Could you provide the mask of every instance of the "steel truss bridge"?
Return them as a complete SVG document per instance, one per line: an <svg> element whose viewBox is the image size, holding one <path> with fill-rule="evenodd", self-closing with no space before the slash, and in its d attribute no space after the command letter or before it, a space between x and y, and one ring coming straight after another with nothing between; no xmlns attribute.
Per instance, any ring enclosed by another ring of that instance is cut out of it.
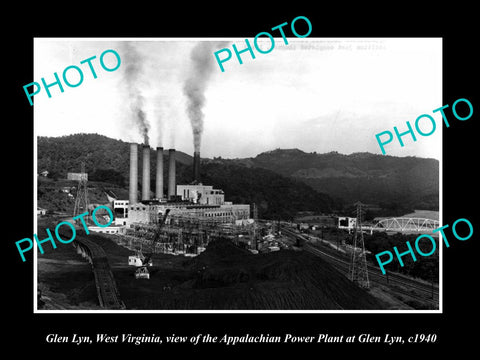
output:
<svg viewBox="0 0 480 360"><path fill-rule="evenodd" d="M431 231L440 227L439 221L430 219L422 218L409 218L402 217L398 218L389 218L381 220L373 226L362 226L362 230L373 232L374 231L381 231L394 232L409 233L413 232L422 233L431 233Z"/></svg>

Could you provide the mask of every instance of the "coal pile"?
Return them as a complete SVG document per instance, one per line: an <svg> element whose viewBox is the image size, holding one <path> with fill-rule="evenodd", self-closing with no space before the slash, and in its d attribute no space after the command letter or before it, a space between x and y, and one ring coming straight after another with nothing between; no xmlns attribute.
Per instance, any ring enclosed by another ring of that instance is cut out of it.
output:
<svg viewBox="0 0 480 360"><path fill-rule="evenodd" d="M370 310L386 309L385 305L381 303L367 292L352 283L340 273L321 259L309 253L284 250L270 253L254 255L244 249L239 248L227 240L217 240L210 243L205 251L195 258L184 260L175 271L159 271L152 275L147 291L143 292L138 282L132 284L137 289L135 298L123 299L129 308L144 309L233 310ZM155 293L154 288L160 292Z"/></svg>
<svg viewBox="0 0 480 360"><path fill-rule="evenodd" d="M383 309L382 305L372 296L352 283L343 275L323 260L307 252L281 251L270 253L255 255L246 250L237 247L229 241L217 241L211 243L205 252L190 261L188 266L198 271L192 286L196 289L224 289L225 308L280 310L298 310L307 309L311 310L342 309ZM243 293L239 294L239 289L244 289Z"/></svg>

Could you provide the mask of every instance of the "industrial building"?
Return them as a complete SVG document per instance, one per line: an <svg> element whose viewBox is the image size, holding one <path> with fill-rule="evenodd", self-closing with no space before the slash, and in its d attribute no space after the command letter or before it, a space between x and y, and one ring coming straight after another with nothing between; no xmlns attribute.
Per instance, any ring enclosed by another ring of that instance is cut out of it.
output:
<svg viewBox="0 0 480 360"><path fill-rule="evenodd" d="M338 217L338 221L337 226L339 229L344 229L351 230L355 228L356 226L356 224L357 218L351 217Z"/></svg>
<svg viewBox="0 0 480 360"><path fill-rule="evenodd" d="M86 173L76 173L68 172L67 175L67 180L75 180L73 181L87 180L88 182L88 174Z"/></svg>
<svg viewBox="0 0 480 360"><path fill-rule="evenodd" d="M194 218L200 221L235 224L240 220L246 220L250 218L250 204L234 204L225 201L225 193L220 189L215 189L210 185L204 185L199 181L200 167L200 153L194 152L194 171L192 184L176 185L176 170L175 149L169 149L168 165L167 194L164 194L163 153L163 148L156 147L156 163L155 198L151 199L150 190L150 146L142 145L142 183L141 201L138 201L138 144L132 143L130 147L130 167L129 190L129 200L118 200L114 202L114 209L116 216L115 224L130 227L136 224L152 224L157 223L159 218L165 214L166 209L170 209L171 216L178 217Z"/></svg>
<svg viewBox="0 0 480 360"><path fill-rule="evenodd" d="M113 207L115 218L115 225L126 225L126 218L127 220L129 201L127 200L113 200Z"/></svg>
<svg viewBox="0 0 480 360"><path fill-rule="evenodd" d="M212 186L199 184L194 184L190 185L177 185L177 196L180 196L182 200L190 201L196 204L211 205L219 205L224 204L224 192L221 190L215 189L214 190Z"/></svg>
<svg viewBox="0 0 480 360"><path fill-rule="evenodd" d="M205 221L212 220L218 223L234 223L238 220L245 220L249 218L250 212L250 205L244 205L225 204L215 205L209 205L195 204L187 202L167 202L155 204L157 203L148 204L138 203L129 207L128 217L126 221L127 226L135 224L149 224L156 223L159 217L163 216L167 208L171 210L171 216L183 216L187 218L195 218L201 221Z"/></svg>

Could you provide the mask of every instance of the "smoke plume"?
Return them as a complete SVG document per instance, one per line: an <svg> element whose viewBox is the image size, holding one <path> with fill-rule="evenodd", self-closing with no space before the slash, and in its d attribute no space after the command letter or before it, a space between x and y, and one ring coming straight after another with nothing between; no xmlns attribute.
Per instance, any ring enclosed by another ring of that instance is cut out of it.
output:
<svg viewBox="0 0 480 360"><path fill-rule="evenodd" d="M201 137L203 132L204 116L203 109L205 102L205 91L211 76L215 67L213 52L224 46L225 42L207 42L201 41L192 50L190 56L192 63L189 75L184 85L183 90L187 98L187 113L191 123L192 127L194 143L194 148L196 152L200 152Z"/></svg>
<svg viewBox="0 0 480 360"><path fill-rule="evenodd" d="M124 42L124 51L122 55L125 61L124 75L125 77L132 119L133 119L135 125L144 141L145 145L149 145L149 135L148 135L150 126L147 121L144 109L145 101L141 92L143 60L142 56L138 52L138 51L131 42Z"/></svg>

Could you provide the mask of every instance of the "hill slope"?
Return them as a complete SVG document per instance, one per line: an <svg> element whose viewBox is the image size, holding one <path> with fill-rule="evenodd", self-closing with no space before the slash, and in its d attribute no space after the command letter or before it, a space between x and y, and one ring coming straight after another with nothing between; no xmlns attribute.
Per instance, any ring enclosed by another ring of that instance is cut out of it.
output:
<svg viewBox="0 0 480 360"><path fill-rule="evenodd" d="M39 178L39 206L51 210L71 212L74 203L71 197L62 192L60 185L74 186L76 182L65 183L60 180L66 178L68 172L80 172L82 160L86 165L86 170L89 175L89 192L94 196L96 201L102 203L103 190L113 190L118 196L126 196L122 189L128 189L129 165L129 143L95 134L77 134L58 138L38 137L38 171L48 170L50 178L57 179L54 182ZM227 201L232 201L236 203L257 204L259 217L273 219L292 219L298 211L311 211L329 213L334 206L333 200L329 196L320 193L303 183L284 176L268 169L256 168L248 168L232 163L227 164L202 160L201 178L204 183L224 190ZM192 157L180 151L176 151L176 164L177 184L187 184L192 182ZM150 163L151 189L155 189L156 157L151 149ZM168 151L164 150L164 185L167 186L168 162ZM138 189L141 189L141 170L142 162L139 160L139 180Z"/></svg>
<svg viewBox="0 0 480 360"><path fill-rule="evenodd" d="M249 167L258 167L269 169L285 176L290 177L309 185L316 190L327 194L335 199L345 203L353 203L359 200L365 203L381 205L388 207L397 205L412 209L438 210L439 186L439 164L438 160L412 157L398 157L378 155L367 153L356 153L349 155L345 155L334 152L324 154L306 153L297 149L278 149L273 151L262 153L253 158L231 160L237 164Z"/></svg>
<svg viewBox="0 0 480 360"><path fill-rule="evenodd" d="M284 250L272 253L255 255L237 247L227 240L218 240L210 243L205 251L197 257L184 262L183 269L178 269L174 272L159 271L152 274L149 289L140 288L133 277L119 274L123 281L119 281L122 298L129 308L148 309L211 309L302 310L349 309L383 309L384 305L372 296L352 283L327 263L309 253ZM168 290L162 290L160 297L152 289L164 289L165 283L169 284ZM129 287L135 287L134 293Z"/></svg>
<svg viewBox="0 0 480 360"><path fill-rule="evenodd" d="M373 204L381 208L374 216L402 215L415 209L438 210L439 188L439 164L437 160L412 157L398 157L359 153L345 155L334 152L324 154L306 153L297 149L279 149L260 154L253 158L225 160L220 158L202 159L201 178L204 183L224 190L228 201L239 203L257 203L260 217L290 219L299 211L311 211L329 213L333 209L342 209L359 200L368 204ZM38 171L48 170L52 178L65 179L67 172L79 172L83 160L86 164L89 180L111 184L124 189L128 187L129 143L95 134L78 134L56 138L38 137ZM192 182L192 156L177 150L177 184ZM155 157L151 149L151 190L155 185ZM167 175L168 155L164 150L164 174ZM48 202L42 202L42 206L48 208Z"/></svg>
<svg viewBox="0 0 480 360"><path fill-rule="evenodd" d="M257 204L259 216L270 219L291 219L298 211L311 211L325 213L329 213L335 206L334 202L329 196L315 190L300 181L280 175L268 169L256 168L248 168L232 164L205 163L201 169L201 179L207 184L212 184L224 190L226 200L238 203Z"/></svg>
<svg viewBox="0 0 480 360"><path fill-rule="evenodd" d="M95 180L102 181L106 180L113 181L120 185L124 185L128 183L129 165L129 143L120 140L112 139L102 135L94 134L74 134L74 135L55 137L38 137L37 143L38 147L38 172L45 170L49 170L49 177L56 178L66 178L68 172L80 172L82 162L85 162L86 171L89 173L89 180ZM191 156L177 150L176 156L177 164L186 165L190 165L194 162ZM153 175L155 161L155 157L151 155L151 169ZM168 151L164 149L164 158L167 159Z"/></svg>

